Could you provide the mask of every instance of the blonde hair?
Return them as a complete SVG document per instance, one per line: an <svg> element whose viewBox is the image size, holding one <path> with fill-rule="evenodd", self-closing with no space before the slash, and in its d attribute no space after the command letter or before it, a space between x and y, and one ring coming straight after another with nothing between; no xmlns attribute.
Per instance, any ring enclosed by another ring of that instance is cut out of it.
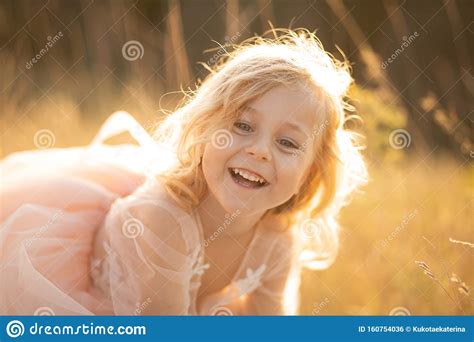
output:
<svg viewBox="0 0 474 342"><path fill-rule="evenodd" d="M232 52L226 52L214 66L203 64L211 73L194 92L185 92L185 100L178 109L163 119L155 133L156 139L172 151L177 158L170 168L156 176L162 179L168 191L180 206L187 209L197 206L206 195L207 185L200 165L205 143L210 142L213 133L220 129L231 129L241 109L248 103L278 85L297 85L312 95L320 110L314 115L321 115L322 129L312 136L315 151L314 160L309 173L299 192L282 205L268 210L266 214L286 221L285 227L297 227L302 259L308 267L321 268L329 266L335 258L339 244L339 228L337 216L341 208L348 203L350 195L367 180L367 171L357 141L358 135L344 127L349 118L359 118L354 115L346 117L345 112L353 109L345 101L346 93L352 81L347 63L338 61L325 51L315 34L303 29L292 30L272 29L273 38L253 37L234 47Z"/></svg>

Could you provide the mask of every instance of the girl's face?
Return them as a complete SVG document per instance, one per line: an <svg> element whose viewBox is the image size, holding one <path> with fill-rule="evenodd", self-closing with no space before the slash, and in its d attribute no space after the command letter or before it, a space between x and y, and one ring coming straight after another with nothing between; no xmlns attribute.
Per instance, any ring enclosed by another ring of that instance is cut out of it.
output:
<svg viewBox="0 0 474 342"><path fill-rule="evenodd" d="M311 102L307 93L295 87L291 89L284 86L277 86L259 98L249 103L236 120L230 132L226 130L218 130L214 135L212 141L205 146L202 163L203 172L209 188L209 195L214 197L227 212L239 210L244 214L258 214L284 203L298 192L308 173L313 159L313 131L316 124L315 105Z"/></svg>

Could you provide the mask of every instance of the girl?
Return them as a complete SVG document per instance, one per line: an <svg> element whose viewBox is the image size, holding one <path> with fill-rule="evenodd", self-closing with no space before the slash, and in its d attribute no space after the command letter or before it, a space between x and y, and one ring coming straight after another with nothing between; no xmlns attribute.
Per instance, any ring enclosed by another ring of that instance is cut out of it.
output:
<svg viewBox="0 0 474 342"><path fill-rule="evenodd" d="M345 126L345 93L351 81L347 66L335 60L325 52L315 35L305 30L276 32L274 39L254 38L245 41L217 65L207 67L211 74L183 106L160 122L154 140L125 112L116 113L105 123L94 142L86 148L56 149L12 154L1 163L2 181L0 223L0 314L215 315L278 315L295 313L297 280L300 266L326 267L334 260L338 245L337 214L348 198L366 179L366 168L352 133ZM127 130L140 145L105 146L103 140ZM294 308L285 305L284 297Z"/></svg>

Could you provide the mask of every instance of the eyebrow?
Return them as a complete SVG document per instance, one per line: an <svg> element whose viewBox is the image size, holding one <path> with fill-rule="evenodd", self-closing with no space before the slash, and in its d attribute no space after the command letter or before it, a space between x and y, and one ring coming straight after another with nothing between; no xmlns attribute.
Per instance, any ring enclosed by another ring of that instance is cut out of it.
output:
<svg viewBox="0 0 474 342"><path fill-rule="evenodd" d="M301 126L295 123L288 121L286 121L283 123L283 127L285 125L290 127L300 132L306 136L307 137L309 136ZM242 112L248 111L252 113L262 114L261 113L261 112L255 108L248 105L246 106L245 106Z"/></svg>

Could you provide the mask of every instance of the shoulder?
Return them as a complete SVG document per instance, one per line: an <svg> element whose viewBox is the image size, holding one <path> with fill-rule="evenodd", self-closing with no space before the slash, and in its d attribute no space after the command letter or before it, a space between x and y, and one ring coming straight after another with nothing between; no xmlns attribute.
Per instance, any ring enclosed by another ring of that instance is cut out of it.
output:
<svg viewBox="0 0 474 342"><path fill-rule="evenodd" d="M147 244L153 241L166 242L167 245L173 249L183 251L187 249L187 245L183 233L183 220L185 213L176 206L168 195L160 189L145 187L136 190L135 192L126 197L118 199L114 204L109 214L109 220L112 222L108 226L109 233L119 233L126 238L132 238L138 241L145 239Z"/></svg>

